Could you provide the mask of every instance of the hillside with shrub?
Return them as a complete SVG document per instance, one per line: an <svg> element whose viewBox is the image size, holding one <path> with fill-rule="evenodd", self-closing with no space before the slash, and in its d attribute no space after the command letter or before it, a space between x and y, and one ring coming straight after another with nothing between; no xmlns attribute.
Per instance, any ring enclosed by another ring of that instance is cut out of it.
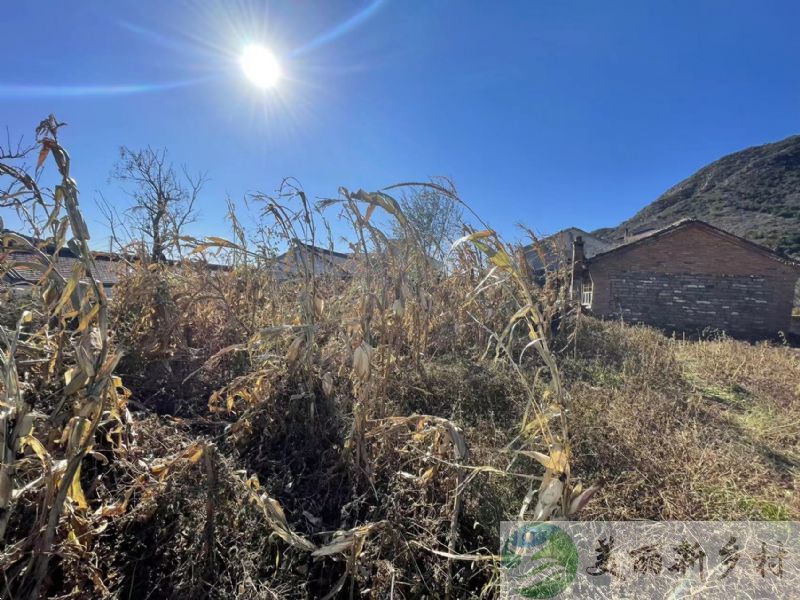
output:
<svg viewBox="0 0 800 600"><path fill-rule="evenodd" d="M633 233L650 228L661 228L683 218L700 219L725 230L795 258L800 257L800 136L791 136L781 141L749 148L726 156L706 166L668 190L656 200L617 227L598 230L597 234L608 240L621 240L627 231Z"/></svg>

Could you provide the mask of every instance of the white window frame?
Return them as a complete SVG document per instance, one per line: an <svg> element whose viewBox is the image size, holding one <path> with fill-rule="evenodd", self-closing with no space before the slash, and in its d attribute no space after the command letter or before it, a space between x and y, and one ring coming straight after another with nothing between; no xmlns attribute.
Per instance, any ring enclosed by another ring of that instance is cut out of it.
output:
<svg viewBox="0 0 800 600"><path fill-rule="evenodd" d="M581 285L581 304L587 308L591 308L593 299L593 282L590 276L582 280Z"/></svg>

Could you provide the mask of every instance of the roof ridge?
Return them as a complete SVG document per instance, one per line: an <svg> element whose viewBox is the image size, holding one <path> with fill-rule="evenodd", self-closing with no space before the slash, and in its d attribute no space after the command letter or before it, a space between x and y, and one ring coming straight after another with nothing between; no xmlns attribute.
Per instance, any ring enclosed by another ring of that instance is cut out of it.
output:
<svg viewBox="0 0 800 600"><path fill-rule="evenodd" d="M774 250L715 226L703 220L692 217L685 217L671 223L648 234L618 245L604 252L599 253L588 259L588 263L608 255L654 239L690 224L697 224L710 230L714 233L724 236L741 245L746 245L778 261L788 265L800 268L800 262L781 255Z"/></svg>

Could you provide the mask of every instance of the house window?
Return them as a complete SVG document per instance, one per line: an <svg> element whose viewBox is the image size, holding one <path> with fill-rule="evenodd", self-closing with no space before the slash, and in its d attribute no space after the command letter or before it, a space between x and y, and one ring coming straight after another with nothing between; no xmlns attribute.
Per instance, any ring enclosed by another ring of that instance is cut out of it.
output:
<svg viewBox="0 0 800 600"><path fill-rule="evenodd" d="M593 284L592 279L588 278L582 281L581 290L581 304L586 307L591 307L592 303L593 295Z"/></svg>

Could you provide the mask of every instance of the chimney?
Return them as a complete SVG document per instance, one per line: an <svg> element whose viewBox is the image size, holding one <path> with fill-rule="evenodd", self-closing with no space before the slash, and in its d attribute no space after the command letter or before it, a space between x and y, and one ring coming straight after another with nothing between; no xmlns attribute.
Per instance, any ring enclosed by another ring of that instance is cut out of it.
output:
<svg viewBox="0 0 800 600"><path fill-rule="evenodd" d="M584 242L581 236L576 236L573 242L573 264L583 263L585 260Z"/></svg>
<svg viewBox="0 0 800 600"><path fill-rule="evenodd" d="M583 266L585 261L585 255L584 242L581 236L576 236L573 242L573 250L571 276L570 287L570 297L575 298L576 288L575 290L576 281L582 281Z"/></svg>

